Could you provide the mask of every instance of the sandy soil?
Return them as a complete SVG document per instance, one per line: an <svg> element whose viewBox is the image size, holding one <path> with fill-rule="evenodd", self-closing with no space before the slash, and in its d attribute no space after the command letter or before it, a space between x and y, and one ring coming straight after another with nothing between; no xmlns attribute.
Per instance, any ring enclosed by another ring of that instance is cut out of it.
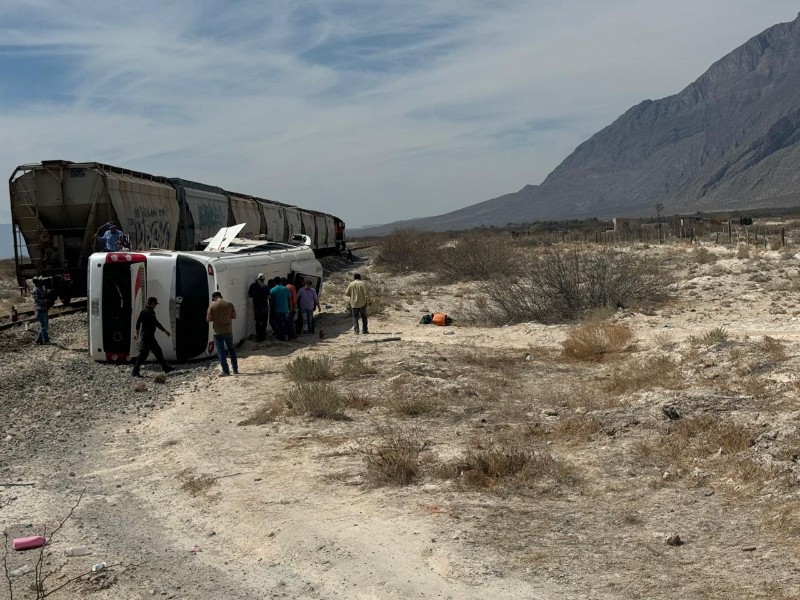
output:
<svg viewBox="0 0 800 600"><path fill-rule="evenodd" d="M15 416L0 431L7 452L0 469L0 483L34 483L0 490L0 520L12 536L33 534L65 517L83 490L81 502L44 555L51 590L100 560L118 565L103 574L69 584L55 598L346 598L557 599L580 598L800 598L800 540L796 371L800 338L800 306L795 302L800 265L794 255L766 251L746 259L721 247L713 264L694 264L688 249L650 249L655 253L675 252L674 301L651 314L619 311L613 321L631 327L635 340L621 357L599 363L568 362L559 353L570 326L526 324L498 328L418 325L421 314L437 311L453 314L477 292L474 285L431 286L422 275L396 277L357 265L388 294L388 309L371 319L369 336L353 336L340 296L347 275L332 276L318 324L326 339L307 336L297 343L244 344L238 377L219 378L213 364L178 372L160 387L149 372L147 400L119 378L125 409L104 411L90 420L66 417L80 390L64 394L47 428ZM569 481L475 488L430 469L410 487L372 486L366 478L364 452L388 430L407 431L427 441L423 459L446 470L469 448L486 447L524 429L527 443L570 465L576 475ZM297 356L330 356L338 366L355 352L362 353L373 372L338 378L333 384L351 399L344 421L283 414L263 426L238 424L266 401L280 404L291 388L284 367ZM675 466L661 457L644 460L640 444L672 439L675 425L661 409L673 405L683 417L711 414L746 425L754 433L751 447L732 456L720 450ZM621 396L600 392L608 381L639 368L653 356L681 357L681 385L645 385ZM25 361L72 361L81 343L25 350ZM759 363L752 343L766 335L780 339L786 353L780 360ZM436 411L418 416L398 413L390 404L403 396L438 402ZM739 476L721 464L745 459L771 475ZM705 346L696 339L715 327L725 327L730 340ZM13 580L14 598L34 597L28 575ZM91 556L64 558L64 547L90 544ZM35 561L35 554L10 553L10 568ZM14 358L6 353L2 381L11 381ZM665 542L677 533L684 543L676 547ZM395 335L400 341L372 343ZM369 399L358 408L352 398Z"/></svg>

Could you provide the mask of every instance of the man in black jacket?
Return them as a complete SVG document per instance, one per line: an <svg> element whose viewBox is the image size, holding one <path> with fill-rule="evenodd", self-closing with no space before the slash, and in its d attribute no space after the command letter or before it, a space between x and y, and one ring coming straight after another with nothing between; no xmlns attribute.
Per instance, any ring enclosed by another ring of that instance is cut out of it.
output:
<svg viewBox="0 0 800 600"><path fill-rule="evenodd" d="M136 332L134 336L134 340L139 339L141 333L140 352L133 369L132 376L137 377L141 377L140 372L141 365L146 361L151 351L163 369L164 373L169 373L175 369L168 365L164 359L163 352L155 337L156 329L162 330L169 338L170 334L159 322L155 314L155 308L159 301L154 297L149 297L147 301L146 307L141 311L136 324Z"/></svg>
<svg viewBox="0 0 800 600"><path fill-rule="evenodd" d="M256 281L251 284L248 291L248 295L252 298L253 303L256 332L256 338L258 342L262 342L266 340L267 334L267 327L269 316L269 295L270 289L267 284L263 273L259 273Z"/></svg>

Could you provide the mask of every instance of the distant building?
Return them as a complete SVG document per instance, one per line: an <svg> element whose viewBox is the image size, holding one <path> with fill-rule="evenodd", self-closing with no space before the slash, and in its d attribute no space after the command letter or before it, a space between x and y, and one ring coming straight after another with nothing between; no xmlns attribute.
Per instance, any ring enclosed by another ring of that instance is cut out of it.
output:
<svg viewBox="0 0 800 600"><path fill-rule="evenodd" d="M614 232L636 230L642 227L642 218L618 217L613 217Z"/></svg>

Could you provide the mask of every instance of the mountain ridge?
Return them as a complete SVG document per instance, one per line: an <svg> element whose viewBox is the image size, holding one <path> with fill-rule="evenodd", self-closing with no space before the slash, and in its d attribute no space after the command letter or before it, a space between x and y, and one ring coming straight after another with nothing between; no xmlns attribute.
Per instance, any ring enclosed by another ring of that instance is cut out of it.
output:
<svg viewBox="0 0 800 600"><path fill-rule="evenodd" d="M576 147L539 185L527 185L520 190L437 216L404 221L405 226L437 231L547 220L653 214L658 203L668 212L690 212L800 205L800 45L800 13L795 20L770 27L713 63L703 74L674 95L655 100L642 100ZM397 227L396 222L378 227L366 228L357 233L382 234Z"/></svg>

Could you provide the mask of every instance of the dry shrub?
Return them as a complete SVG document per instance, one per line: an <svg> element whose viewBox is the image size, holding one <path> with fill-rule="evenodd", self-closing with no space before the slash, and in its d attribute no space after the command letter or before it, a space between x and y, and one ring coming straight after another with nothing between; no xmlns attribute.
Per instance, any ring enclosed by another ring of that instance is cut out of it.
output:
<svg viewBox="0 0 800 600"><path fill-rule="evenodd" d="M380 439L361 450L365 463L365 480L376 486L401 486L408 485L416 481L421 472L420 455L426 445L415 432L391 431L383 431Z"/></svg>
<svg viewBox="0 0 800 600"><path fill-rule="evenodd" d="M345 400L339 392L328 383L311 382L309 383L297 383L294 389L286 398L286 404L294 413L314 418L341 420L345 418L344 412Z"/></svg>
<svg viewBox="0 0 800 600"><path fill-rule="evenodd" d="M705 439L706 443L704 448L701 441L701 450L716 451L720 449L727 455L733 455L747 449L753 445L753 432L745 426L735 423L722 421L719 417L711 415L703 415L681 421L676 428L678 435L685 437L688 441L693 438Z"/></svg>
<svg viewBox="0 0 800 600"><path fill-rule="evenodd" d="M573 360L593 362L601 362L607 355L621 353L634 336L629 326L622 324L617 324L599 321L589 321L570 329L566 339L562 344L564 356Z"/></svg>
<svg viewBox="0 0 800 600"><path fill-rule="evenodd" d="M741 457L731 462L728 466L728 472L730 477L742 484L759 489L779 475L776 469L770 466L761 464L750 458Z"/></svg>
<svg viewBox="0 0 800 600"><path fill-rule="evenodd" d="M471 349L465 349L457 353L455 357L458 361L470 367L477 367L495 372L518 368L520 368L524 363L526 353L520 352L510 352L499 349L490 352Z"/></svg>
<svg viewBox="0 0 800 600"><path fill-rule="evenodd" d="M620 400L618 396L612 396L596 382L588 381L582 381L578 384L572 385L548 385L542 388L537 402L543 405L576 408L584 408L588 410L608 409L620 406Z"/></svg>
<svg viewBox="0 0 800 600"><path fill-rule="evenodd" d="M422 416L439 412L442 407L441 402L437 399L414 393L407 396L396 396L387 403L387 407L395 414L412 417Z"/></svg>
<svg viewBox="0 0 800 600"><path fill-rule="evenodd" d="M270 400L257 407L250 416L238 423L238 426L261 425L273 422L284 412L284 407L278 402L274 400Z"/></svg>
<svg viewBox="0 0 800 600"><path fill-rule="evenodd" d="M574 483L574 474L571 467L555 459L550 453L522 448L512 444L500 444L489 448L472 450L468 450L457 472L461 474L462 481L469 486L485 488L494 487L502 482L529 485L548 480L557 483Z"/></svg>
<svg viewBox="0 0 800 600"><path fill-rule="evenodd" d="M653 343L654 347L659 348L669 348L675 344L674 335L670 332L659 332L653 336Z"/></svg>
<svg viewBox="0 0 800 600"><path fill-rule="evenodd" d="M668 434L658 439L649 439L641 441L634 445L634 451L642 460L662 466L670 466L676 469L676 476L686 475L695 459L709 459L719 452L726 456L734 456L746 450L753 445L753 432L747 427L737 423L724 421L716 415L705 414L677 421ZM727 460L724 463L727 468L734 464Z"/></svg>
<svg viewBox="0 0 800 600"><path fill-rule="evenodd" d="M796 543L800 543L800 500L794 500L773 508L770 517L769 522L772 527L780 536L793 539Z"/></svg>
<svg viewBox="0 0 800 600"><path fill-rule="evenodd" d="M333 380L334 378L332 357L325 355L319 357L301 356L296 358L286 365L285 371L288 378L292 381L296 383Z"/></svg>
<svg viewBox="0 0 800 600"><path fill-rule="evenodd" d="M727 330L722 327L715 327L704 334L701 339L701 343L706 346L711 346L715 344L724 344L728 342L730 336Z"/></svg>
<svg viewBox="0 0 800 600"><path fill-rule="evenodd" d="M617 512L617 520L625 525L641 525L645 522L640 513L632 509L622 509Z"/></svg>
<svg viewBox="0 0 800 600"><path fill-rule="evenodd" d="M747 376L741 383L741 390L747 395L757 399L764 399L770 395L770 388L769 381L763 377L755 376Z"/></svg>
<svg viewBox="0 0 800 600"><path fill-rule="evenodd" d="M186 469L177 474L178 479L182 482L181 489L187 492L193 497L207 494L211 487L219 485L216 477L210 475L193 473L191 469Z"/></svg>
<svg viewBox="0 0 800 600"><path fill-rule="evenodd" d="M516 274L519 268L517 255L510 241L506 237L492 236L485 234L469 234L463 237L441 249L436 266L437 273L441 275L444 280L449 282L466 281L486 281L497 278L505 278Z"/></svg>
<svg viewBox="0 0 800 600"><path fill-rule="evenodd" d="M367 311L369 316L383 314L392 301L392 294L387 285L381 282L373 281L366 281L368 302Z"/></svg>
<svg viewBox="0 0 800 600"><path fill-rule="evenodd" d="M636 361L614 369L609 378L606 385L606 391L617 394L631 393L645 389L651 389L658 387L673 389L681 387L682 383L682 378L679 364L668 356L660 355L642 360Z"/></svg>
<svg viewBox="0 0 800 600"><path fill-rule="evenodd" d="M756 349L765 354L768 359L771 363L776 363L785 361L788 357L788 355L785 344L779 340L765 335L760 342L755 342L753 345Z"/></svg>
<svg viewBox="0 0 800 600"><path fill-rule="evenodd" d="M357 410L366 410L374 406L374 402L369 396L359 393L351 392L344 397L344 404L346 408Z"/></svg>
<svg viewBox="0 0 800 600"><path fill-rule="evenodd" d="M698 264L711 264L715 263L718 259L717 255L704 247L698 247L693 253L694 261Z"/></svg>
<svg viewBox="0 0 800 600"><path fill-rule="evenodd" d="M590 441L593 435L597 433L601 428L600 424L594 417L584 414L577 414L568 416L559 420L553 428L552 433L554 438L571 443L580 443Z"/></svg>
<svg viewBox="0 0 800 600"><path fill-rule="evenodd" d="M744 244L743 246L739 246L736 256L740 259L749 259L751 255L750 248Z"/></svg>
<svg viewBox="0 0 800 600"><path fill-rule="evenodd" d="M517 280L506 284L502 294L493 287L484 289L484 301L483 318L489 323L502 324L535 321L546 323L570 322L582 318L597 308L643 308L663 301L667 296L668 277L660 263L651 258L606 250L572 249L550 248L532 259Z"/></svg>
<svg viewBox="0 0 800 600"><path fill-rule="evenodd" d="M376 373L377 371L375 368L365 362L368 353L354 350L351 351L343 358L340 369L343 376L354 378Z"/></svg>
<svg viewBox="0 0 800 600"><path fill-rule="evenodd" d="M437 261L438 245L431 233L409 228L401 228L394 231L380 240L375 260L375 264L391 272L424 271L431 271Z"/></svg>

